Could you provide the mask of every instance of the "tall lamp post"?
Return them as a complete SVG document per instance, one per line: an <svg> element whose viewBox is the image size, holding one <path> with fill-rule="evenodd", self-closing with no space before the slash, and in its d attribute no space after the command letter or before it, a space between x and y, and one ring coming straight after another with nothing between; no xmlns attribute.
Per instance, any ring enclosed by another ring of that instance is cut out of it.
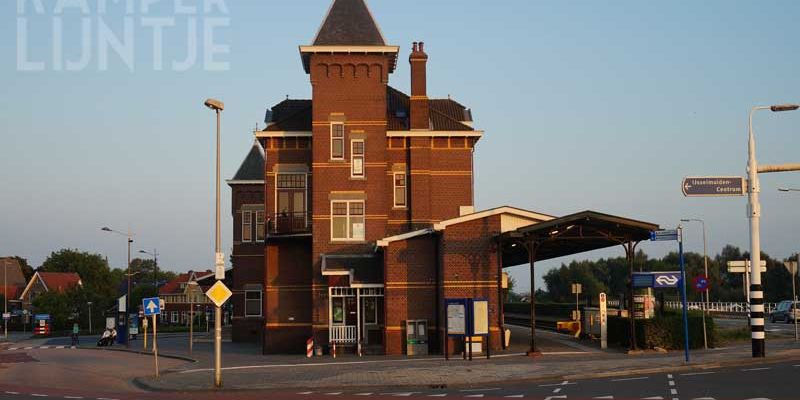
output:
<svg viewBox="0 0 800 400"><path fill-rule="evenodd" d="M154 287L156 292L156 296L158 296L158 261L157 259L158 255L157 249L155 249L151 252L144 250L139 250L139 254L144 254L152 256L154 260Z"/></svg>
<svg viewBox="0 0 800 400"><path fill-rule="evenodd" d="M3 289L4 309L3 313L4 313L3 317L4 323L4 339L8 339L8 320L4 317L8 312L8 301L7 297L8 295L7 276L8 260L3 258L3 277L4 275L3 284Z"/></svg>
<svg viewBox="0 0 800 400"><path fill-rule="evenodd" d="M798 320L797 316L798 304L798 298L796 292L796 286L797 276L800 271L800 254L798 254L797 261L792 261L797 263L791 271L792 275L791 277L792 281L792 307L790 310L794 324L795 332L795 340L797 341L800 336L798 332ZM779 188L778 190L781 192L800 192L800 189L792 188Z"/></svg>
<svg viewBox="0 0 800 400"><path fill-rule="evenodd" d="M189 354L192 355L193 353L193 336L194 314L194 306L195 292L199 287L198 282L194 281L187 282L190 308L189 313L189 328L190 326L189 335Z"/></svg>
<svg viewBox="0 0 800 400"><path fill-rule="evenodd" d="M698 222L702 224L703 240L704 268L704 274L708 280L709 278L708 264L707 245L707 234L705 221L703 219L695 218L688 218L686 219L681 219L682 222ZM708 349L707 331L706 324L706 314L709 308L709 290L708 286L704 292L705 300L705 306L703 310L703 325L704 347L706 349Z"/></svg>
<svg viewBox="0 0 800 400"><path fill-rule="evenodd" d="M108 227L104 227L100 230L107 232L118 234L127 238L127 267L126 271L127 281L126 304L125 316L126 336L125 344L128 349L130 346L130 332L129 321L131 290L131 273L130 269L131 259L131 244L133 243L132 234L129 229L127 233L114 230Z"/></svg>
<svg viewBox="0 0 800 400"><path fill-rule="evenodd" d="M748 163L747 167L748 181L748 216L750 220L750 241L751 246L750 253L751 277L750 281L751 329L752 354L753 358L765 358L765 333L764 324L765 314L760 265L761 260L760 231L760 224L761 208L759 200L760 185L758 176L759 170L756 158L755 142L753 128L753 117L756 111L769 110L773 112L793 111L799 109L800 105L788 104L786 105L760 106L753 107L749 113L748 134Z"/></svg>
<svg viewBox="0 0 800 400"><path fill-rule="evenodd" d="M221 151L221 141L220 126L221 114L224 109L224 102L214 99L207 99L203 104L216 113L216 198L215 221L215 264L217 268L215 279L220 280L224 279L224 263L220 271L218 264L224 262L224 257L221 252L220 218L221 164L220 149ZM214 346L215 352L214 383L217 388L222 387L221 372L222 320L222 314L221 307L215 307L215 335Z"/></svg>
<svg viewBox="0 0 800 400"><path fill-rule="evenodd" d="M91 301L87 302L87 303L89 311L89 334L92 335L92 318L91 307L92 303Z"/></svg>

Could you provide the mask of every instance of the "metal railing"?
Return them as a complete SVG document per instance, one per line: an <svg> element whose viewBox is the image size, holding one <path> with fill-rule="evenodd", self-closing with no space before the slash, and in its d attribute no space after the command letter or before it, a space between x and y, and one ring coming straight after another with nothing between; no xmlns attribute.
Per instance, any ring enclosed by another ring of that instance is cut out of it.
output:
<svg viewBox="0 0 800 400"><path fill-rule="evenodd" d="M345 325L330 325L329 338L331 343L349 343L353 344L357 342L357 326Z"/></svg>
<svg viewBox="0 0 800 400"><path fill-rule="evenodd" d="M311 218L310 214L306 212L288 213L284 213L271 214L268 219L268 233L271 235L284 235L310 233L311 231Z"/></svg>
<svg viewBox="0 0 800 400"><path fill-rule="evenodd" d="M742 302L713 302L709 303L701 302L688 302L687 306L689 310L706 310L711 313L747 313L749 310L749 304ZM678 301L667 301L665 304L667 308L678 309L682 309L682 304ZM765 311L767 315L775 309L776 305L775 303L765 303Z"/></svg>

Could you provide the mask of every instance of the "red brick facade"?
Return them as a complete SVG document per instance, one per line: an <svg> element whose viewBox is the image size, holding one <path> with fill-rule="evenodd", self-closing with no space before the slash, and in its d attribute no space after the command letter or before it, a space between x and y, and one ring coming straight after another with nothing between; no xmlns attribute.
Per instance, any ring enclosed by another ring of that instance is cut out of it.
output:
<svg viewBox="0 0 800 400"><path fill-rule="evenodd" d="M464 220L461 215L473 212L473 151L483 133L472 128L471 111L450 99L429 99L427 92L427 56L423 43L414 43L409 60L412 72L410 97L388 86L400 49L386 44L361 0L335 0L313 46L301 46L302 60L312 86L312 100L285 100L268 111L267 128L255 134L264 153L259 181L247 173L247 159L232 182L234 226L234 340L256 340L262 334L265 353L303 352L308 338L323 348L334 342L346 344L363 343L389 354L404 354L404 322L409 319L427 319L432 351L441 351L445 297L483 297L490 301L491 343L496 349L500 344L499 286L500 270L493 239L501 230L502 213L477 214ZM242 242L243 212L255 209L254 204L262 205L265 235L263 242ZM263 318L247 317L240 310L244 307L243 290L255 287L263 288ZM428 229L404 238L395 236L421 229ZM521 217L534 222L529 213L522 212ZM347 31L354 25L366 29Z"/></svg>

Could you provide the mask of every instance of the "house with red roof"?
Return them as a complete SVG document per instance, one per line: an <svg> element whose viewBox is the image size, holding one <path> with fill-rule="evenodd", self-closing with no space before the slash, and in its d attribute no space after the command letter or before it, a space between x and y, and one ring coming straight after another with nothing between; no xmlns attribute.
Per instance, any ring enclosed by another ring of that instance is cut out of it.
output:
<svg viewBox="0 0 800 400"><path fill-rule="evenodd" d="M54 272L36 272L26 286L19 297L19 299L22 303L23 309L30 310L34 299L42 294L47 292L64 293L73 288L83 286L80 276L76 273Z"/></svg>
<svg viewBox="0 0 800 400"><path fill-rule="evenodd" d="M206 271L191 271L179 275L174 279L167 283L159 289L159 296L164 302L164 307L161 311L160 318L160 322L168 324L183 324L188 325L189 319L189 311L194 307L194 312L198 315L205 315L208 310L213 308L211 302L204 293L213 283L213 279L207 279L215 277L213 271L208 270Z"/></svg>
<svg viewBox="0 0 800 400"><path fill-rule="evenodd" d="M12 311L15 309L14 305L22 292L26 285L26 280L20 264L19 264L18 260L12 257L2 257L0 260L0 296L4 296L9 302L9 307Z"/></svg>

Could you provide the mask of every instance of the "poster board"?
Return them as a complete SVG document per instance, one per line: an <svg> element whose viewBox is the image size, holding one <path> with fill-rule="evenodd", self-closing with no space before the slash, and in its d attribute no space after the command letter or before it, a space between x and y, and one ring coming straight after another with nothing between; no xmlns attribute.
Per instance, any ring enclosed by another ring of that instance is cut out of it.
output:
<svg viewBox="0 0 800 400"><path fill-rule="evenodd" d="M460 336L467 335L467 307L465 299L446 299L447 335L456 335Z"/></svg>
<svg viewBox="0 0 800 400"><path fill-rule="evenodd" d="M471 334L476 336L489 334L489 312L488 300L476 300L472 300L472 325L473 329Z"/></svg>

